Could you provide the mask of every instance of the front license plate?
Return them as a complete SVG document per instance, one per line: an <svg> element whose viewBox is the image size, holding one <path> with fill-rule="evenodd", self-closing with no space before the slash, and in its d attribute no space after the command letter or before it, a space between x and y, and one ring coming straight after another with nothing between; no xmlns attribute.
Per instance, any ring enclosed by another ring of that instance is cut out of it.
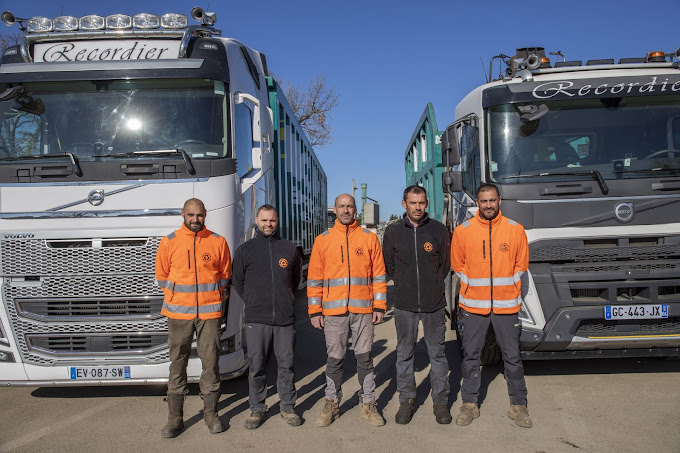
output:
<svg viewBox="0 0 680 453"><path fill-rule="evenodd" d="M606 320L627 319L653 319L668 318L669 314L668 305L664 304L657 304L655 305L634 305L612 306L605 306L604 310L605 318Z"/></svg>
<svg viewBox="0 0 680 453"><path fill-rule="evenodd" d="M100 379L130 379L131 375L130 366L113 366L109 367L70 367L69 371L71 380Z"/></svg>

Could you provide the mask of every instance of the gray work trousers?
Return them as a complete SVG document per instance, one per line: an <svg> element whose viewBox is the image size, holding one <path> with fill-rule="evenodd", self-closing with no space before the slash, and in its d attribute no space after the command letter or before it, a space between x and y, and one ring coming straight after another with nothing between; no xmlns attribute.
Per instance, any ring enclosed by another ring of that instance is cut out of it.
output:
<svg viewBox="0 0 680 453"><path fill-rule="evenodd" d="M279 395L281 410L290 411L294 408L297 396L295 385L294 362L295 336L295 325L283 326L274 326L257 323L248 323L245 327L247 348L250 365L248 378L249 386L249 401L250 409L259 412L265 412L267 408L265 401L267 395L266 368L273 352L278 365L277 374L277 390Z"/></svg>
<svg viewBox="0 0 680 453"><path fill-rule="evenodd" d="M448 405L449 383L448 379L449 365L445 353L445 335L446 329L444 308L432 313L417 313L394 308L394 317L397 336L396 367L397 389L399 393L399 401L403 402L416 397L416 384L414 372L414 356L419 324L422 320L424 337L431 366L430 372L431 392L434 405Z"/></svg>
<svg viewBox="0 0 680 453"><path fill-rule="evenodd" d="M220 389L219 357L220 347L220 331L221 319L202 320L198 318L191 320L181 320L168 318L168 338L170 363L167 394L188 394L187 375L187 366L190 355L194 332L196 332L197 340L197 352L202 364L202 371L199 383L201 396L213 393L219 393Z"/></svg>
<svg viewBox="0 0 680 453"><path fill-rule="evenodd" d="M328 356L326 374L326 383L325 396L328 400L339 401L342 397L342 391L341 386L343 374L343 365L350 332L351 330L353 347L357 363L357 375L361 388L359 396L362 403L368 403L375 400L375 388L374 369L372 357L372 348L374 336L374 327L371 313L367 314L346 313L338 316L324 316L324 332Z"/></svg>
<svg viewBox="0 0 680 453"><path fill-rule="evenodd" d="M496 339L501 350L504 366L504 373L507 384L510 401L512 405L527 405L527 390L525 382L523 365L521 360L519 340L520 332L520 324L517 314L499 314L480 315L463 311L463 329L462 342L463 350L462 373L463 380L461 388L462 403L477 403L481 381L480 364L481 352L484 346L489 325L493 326Z"/></svg>

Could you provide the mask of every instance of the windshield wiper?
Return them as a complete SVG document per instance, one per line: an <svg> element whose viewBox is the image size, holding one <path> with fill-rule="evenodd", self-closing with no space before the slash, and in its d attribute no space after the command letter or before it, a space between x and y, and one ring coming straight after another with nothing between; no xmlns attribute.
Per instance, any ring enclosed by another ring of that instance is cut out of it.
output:
<svg viewBox="0 0 680 453"><path fill-rule="evenodd" d="M7 158L1 158L0 160L5 161L15 161L31 159L45 159L62 158L67 157L69 158L74 169L74 174L79 177L83 175L82 169L79 164L78 158L71 152L67 152L65 153L58 153L41 155L37 155L19 156Z"/></svg>
<svg viewBox="0 0 680 453"><path fill-rule="evenodd" d="M521 175L505 176L500 179L511 179L532 178L549 176L588 176L597 181L602 193L605 195L607 195L609 191L608 187L604 179L599 171L595 170L589 170L585 171L581 171L558 173L553 173L549 172L534 174Z"/></svg>
<svg viewBox="0 0 680 453"><path fill-rule="evenodd" d="M629 173L640 173L638 174L646 173L665 172L676 173L680 173L680 168L669 168L659 167L657 168L645 169L631 170L621 171L620 173L626 174Z"/></svg>
<svg viewBox="0 0 680 453"><path fill-rule="evenodd" d="M127 153L122 153L110 154L106 157L118 157L143 156L166 156L174 154L180 154L185 164L187 172L192 175L196 173L195 169L192 163L191 159L186 151L178 148L179 149L151 150L134 151Z"/></svg>

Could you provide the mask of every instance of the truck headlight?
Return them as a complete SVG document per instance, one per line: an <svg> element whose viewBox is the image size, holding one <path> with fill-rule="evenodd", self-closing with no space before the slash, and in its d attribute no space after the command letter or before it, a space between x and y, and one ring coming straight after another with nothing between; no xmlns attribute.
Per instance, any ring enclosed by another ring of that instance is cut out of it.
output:
<svg viewBox="0 0 680 453"><path fill-rule="evenodd" d="M526 304L522 303L520 310L518 313L519 320L523 323L531 324L535 325L535 321L533 319L529 310L525 305Z"/></svg>

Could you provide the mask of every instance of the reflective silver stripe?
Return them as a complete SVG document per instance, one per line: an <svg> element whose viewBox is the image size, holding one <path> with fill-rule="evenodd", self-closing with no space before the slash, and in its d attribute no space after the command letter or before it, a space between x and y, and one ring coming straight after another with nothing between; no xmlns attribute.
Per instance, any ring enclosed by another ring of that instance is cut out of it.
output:
<svg viewBox="0 0 680 453"><path fill-rule="evenodd" d="M308 279L307 282L307 287L323 287L323 281L321 280L316 280Z"/></svg>
<svg viewBox="0 0 680 453"><path fill-rule="evenodd" d="M214 232L212 232L212 235L217 238L220 238L220 235Z"/></svg>
<svg viewBox="0 0 680 453"><path fill-rule="evenodd" d="M229 281L230 280L221 279L219 282L219 287L222 287L227 285Z"/></svg>
<svg viewBox="0 0 680 453"><path fill-rule="evenodd" d="M463 227L467 227L470 226L470 221L469 220L465 221L462 225Z"/></svg>
<svg viewBox="0 0 680 453"><path fill-rule="evenodd" d="M308 306L321 305L321 297L309 297L308 300Z"/></svg>
<svg viewBox="0 0 680 453"><path fill-rule="evenodd" d="M509 224L511 225L515 225L517 224L514 220L510 219L508 219Z"/></svg>
<svg viewBox="0 0 680 453"><path fill-rule="evenodd" d="M348 278L344 277L340 278L324 280L324 285L327 287L334 287L352 285L359 285L366 286L370 283L367 278L355 277Z"/></svg>
<svg viewBox="0 0 680 453"><path fill-rule="evenodd" d="M369 285L369 279L367 278L355 277L351 277L350 280L350 285L360 285L365 286Z"/></svg>
<svg viewBox="0 0 680 453"><path fill-rule="evenodd" d="M323 309L333 309L345 307L347 306L347 300L345 299L340 299L342 300L330 301L327 302L325 300L322 304Z"/></svg>
<svg viewBox="0 0 680 453"><path fill-rule="evenodd" d="M471 287L482 287L491 285L491 279L487 278L470 278L466 275L462 273L457 273L461 282L466 284ZM521 276L525 273L523 271L519 271L511 277L495 277L493 280L493 286L506 286L513 285L521 280Z"/></svg>
<svg viewBox="0 0 680 453"><path fill-rule="evenodd" d="M384 293L374 293L374 300L377 301L386 301L386 294Z"/></svg>
<svg viewBox="0 0 680 453"><path fill-rule="evenodd" d="M469 307L484 308L491 308L491 300L481 300L471 299L465 298L462 294L459 297L459 302L464 305ZM495 299L493 303L494 307L499 308L511 308L521 304L522 300L521 295L515 299L505 300L499 300Z"/></svg>
<svg viewBox="0 0 680 453"><path fill-rule="evenodd" d="M368 308L372 307L373 303L373 300L365 300L349 299L349 306L359 308Z"/></svg>
<svg viewBox="0 0 680 453"><path fill-rule="evenodd" d="M371 232L369 230L365 229L362 228L362 231L367 234L370 234Z"/></svg>
<svg viewBox="0 0 680 453"><path fill-rule="evenodd" d="M469 307L482 308L491 308L491 301L489 300L481 300L469 299L465 298L462 294L459 297L459 303Z"/></svg>
<svg viewBox="0 0 680 453"><path fill-rule="evenodd" d="M327 230L320 235L322 236L327 236L330 232L330 230Z"/></svg>
<svg viewBox="0 0 680 453"><path fill-rule="evenodd" d="M162 308L167 311L172 313L183 314L196 314L196 306L182 306L178 305L170 304L164 301Z"/></svg>
<svg viewBox="0 0 680 453"><path fill-rule="evenodd" d="M172 285L172 283L166 280L157 280L158 286L161 288L166 288L171 289Z"/></svg>
<svg viewBox="0 0 680 453"><path fill-rule="evenodd" d="M168 280L165 287L177 293L192 293L199 292L208 292L215 291L220 289L220 282L206 284L192 285L176 285Z"/></svg>
<svg viewBox="0 0 680 453"><path fill-rule="evenodd" d="M388 275L384 274L382 275L381 275L373 277L372 282L375 283L383 283L387 282L387 276Z"/></svg>
<svg viewBox="0 0 680 453"><path fill-rule="evenodd" d="M219 303L215 304L199 306L199 313L202 314L218 312L222 312L222 303Z"/></svg>
<svg viewBox="0 0 680 453"><path fill-rule="evenodd" d="M168 235L167 236L168 240L171 240L175 238L176 236L176 235L174 232Z"/></svg>

